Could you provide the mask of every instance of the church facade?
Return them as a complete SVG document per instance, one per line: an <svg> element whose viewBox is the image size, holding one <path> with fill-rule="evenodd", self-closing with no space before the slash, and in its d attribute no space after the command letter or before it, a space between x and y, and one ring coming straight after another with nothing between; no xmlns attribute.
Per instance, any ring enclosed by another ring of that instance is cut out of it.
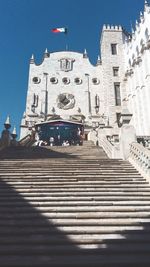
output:
<svg viewBox="0 0 150 267"><path fill-rule="evenodd" d="M30 65L26 106L21 123L21 139L31 132L32 128L38 125L56 120L62 120L75 123L82 123L86 129L92 129L100 125L112 127L114 132L118 133L120 125L120 116L125 112L132 115L131 124L135 127L137 136L150 136L150 41L150 7L145 0L144 12L140 14L140 21L136 22L136 26L130 35L120 26L103 25L100 42L100 49L101 59L99 56L94 67L90 62L86 50L82 53L70 51L62 51L50 53L47 49L44 54L42 63L38 66L35 62L33 55L30 60Z"/></svg>

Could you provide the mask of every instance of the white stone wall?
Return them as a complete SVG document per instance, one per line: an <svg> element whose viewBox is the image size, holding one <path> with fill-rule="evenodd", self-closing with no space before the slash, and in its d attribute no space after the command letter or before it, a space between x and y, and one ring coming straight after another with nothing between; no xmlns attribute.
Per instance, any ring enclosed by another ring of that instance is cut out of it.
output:
<svg viewBox="0 0 150 267"><path fill-rule="evenodd" d="M145 9L143 14L141 13L139 22L136 21L135 29L132 29L132 37L126 40L125 47L125 73L127 96L127 102L129 110L133 113L133 117L131 123L135 126L136 134L141 136L150 135L150 8L145 2Z"/></svg>
<svg viewBox="0 0 150 267"><path fill-rule="evenodd" d="M103 70L103 87L105 98L104 102L105 110L105 115L109 117L109 121L110 125L115 126L116 124L116 113L120 113L121 111L121 106L117 106L115 100L115 94L114 83L120 83L121 100L123 100L124 96L123 80L124 70L124 60L125 62L123 46L125 37L125 35L121 26L109 26L109 25L103 27L100 46L101 46L102 72ZM116 44L117 53L116 55L112 55L111 48L111 44ZM118 76L113 76L113 70L114 66L119 68Z"/></svg>
<svg viewBox="0 0 150 267"><path fill-rule="evenodd" d="M25 117L23 121L22 120L22 125L26 124L29 125L44 120L41 114L45 114L45 95L47 90L47 113L48 115L52 114L52 111L55 110L55 114L60 115L64 119L69 119L69 117L78 114L78 110L80 109L82 114L85 116L85 120L87 124L92 123L92 116L96 116L95 105L95 99L96 95L98 96L100 101L100 105L99 114L104 114L103 102L104 103L103 97L104 98L102 87L103 83L102 78L102 68L100 64L93 66L88 59L87 54L83 54L74 52L66 51L50 53L49 57L45 56L43 62L39 65L35 65L33 57L30 65L29 75L28 90L27 95ZM63 109L58 106L57 100L59 95L64 93L74 95L74 106L68 109ZM68 59L72 61L72 69L68 71L62 70L60 61L63 59ZM81 78L81 84L75 84L75 78ZM51 83L51 77L55 77L57 81L56 83ZM68 84L64 84L63 78L68 78ZM38 83L33 82L35 77L38 77ZM96 78L98 82L94 84L92 79ZM23 137L25 130L23 129L21 137ZM35 107L32 106L35 104Z"/></svg>
<svg viewBox="0 0 150 267"><path fill-rule="evenodd" d="M80 112L85 118L85 123L92 126L96 122L108 124L118 131L117 118L117 113L121 113L127 106L129 111L133 115L130 123L136 128L136 134L141 136L150 135L150 8L145 1L145 7L144 14L140 14L140 22L136 22L135 30L132 30L132 36L127 33L121 26L103 26L100 43L101 61L99 58L97 66L93 66L90 62L86 52L82 53L67 51L63 51L51 53L45 50L43 62L39 65L35 64L34 56L31 58L30 63L29 78L25 113L21 123L21 138L27 134L30 133L31 126L38 122L44 121L46 117L44 114L47 113L48 116L53 113L60 115L61 118L66 120ZM65 93L67 97L73 97L70 101L68 109L64 108L58 104L58 96ZM120 83L121 105L116 105L114 83ZM111 44L117 44L117 54L112 56ZM99 110L97 114L95 107L96 106L95 99L96 95L99 100ZM117 76L113 75L113 67L118 67L119 71ZM68 60L72 69L64 69L65 63L67 68L67 61L64 60ZM79 84L75 84L75 78L79 78L82 82ZM69 80L68 84L64 84L63 79L65 77ZM56 77L57 83L52 83L50 79ZM92 79L97 77L98 83L94 84ZM37 77L37 82L32 81ZM47 102L46 99L46 92L47 94ZM47 111L45 108L47 105Z"/></svg>

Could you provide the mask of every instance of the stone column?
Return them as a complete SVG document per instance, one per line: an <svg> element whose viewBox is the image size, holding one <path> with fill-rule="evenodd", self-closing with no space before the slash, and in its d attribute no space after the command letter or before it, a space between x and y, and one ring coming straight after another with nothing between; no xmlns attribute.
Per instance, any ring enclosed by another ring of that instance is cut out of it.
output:
<svg viewBox="0 0 150 267"><path fill-rule="evenodd" d="M133 110L134 124L135 130L136 128L138 132L138 119L137 108L136 93L135 88L136 88L135 73L135 69L134 72L132 79L132 96Z"/></svg>
<svg viewBox="0 0 150 267"><path fill-rule="evenodd" d="M121 156L123 159L127 159L129 157L130 153L130 147L131 143L136 141L137 140L136 136L136 132L134 126L130 125L129 124L130 121L132 116L127 109L126 109L122 111L120 122L121 122L122 126L120 129L119 139L120 143L120 150Z"/></svg>
<svg viewBox="0 0 150 267"><path fill-rule="evenodd" d="M18 144L18 142L16 140L17 136L16 131L16 127L14 127L13 132L11 134L12 139L11 142L11 146L17 146Z"/></svg>
<svg viewBox="0 0 150 267"><path fill-rule="evenodd" d="M147 134L148 135L150 135L150 107L149 103L150 95L150 50L146 50L144 55L144 59L145 75L145 109L146 115L145 113L146 118Z"/></svg>
<svg viewBox="0 0 150 267"><path fill-rule="evenodd" d="M87 79L87 87L85 92L87 92L87 105L88 109L87 112L89 115L90 117L91 113L91 100L90 89L89 78L89 74L85 73L85 75Z"/></svg>

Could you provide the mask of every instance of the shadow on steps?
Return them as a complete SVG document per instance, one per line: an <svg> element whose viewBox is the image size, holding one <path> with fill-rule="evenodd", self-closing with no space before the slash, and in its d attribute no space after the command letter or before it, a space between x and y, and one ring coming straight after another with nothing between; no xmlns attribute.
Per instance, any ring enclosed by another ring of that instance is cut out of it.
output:
<svg viewBox="0 0 150 267"><path fill-rule="evenodd" d="M51 150L50 148L48 149L44 147L32 147L28 148L24 147L10 147L8 148L3 149L5 150L0 151L0 159L29 159L54 158L72 158L76 157L68 153L64 153Z"/></svg>
<svg viewBox="0 0 150 267"><path fill-rule="evenodd" d="M133 266L140 267L150 266L150 223L137 223L136 226L143 228L143 230L129 231L116 231L115 234L121 234L124 238L120 240L107 239L104 243L101 237L101 233L99 233L99 241L88 241L94 244L88 250L88 243L84 238L86 230L82 233L83 237L78 244L69 238L69 226L67 232L59 230L59 223L54 225L51 220L42 215L38 209L34 207L25 199L15 191L13 187L2 181L0 183L0 267L39 267L104 267L116 267L120 266L129 267ZM100 229L99 225L95 225L95 229ZM90 224L88 233L90 233ZM67 230L67 224L63 224L65 225Z"/></svg>
<svg viewBox="0 0 150 267"><path fill-rule="evenodd" d="M48 146L44 147L20 147L22 146L16 147L10 147L6 148L1 151L0 152L0 159L39 159L44 158L42 159L55 158L67 158L65 159L74 158L90 158L88 159L108 158L106 154L102 148L101 147L97 147L93 144L89 143L85 142L83 146L71 146L67 147L57 146L52 147Z"/></svg>
<svg viewBox="0 0 150 267"><path fill-rule="evenodd" d="M104 218L99 217L95 223L89 222L87 218L83 219L81 223L78 217L74 216L73 225L74 230L71 230L70 220L66 219L64 223L59 219L48 216L53 212L58 213L59 207L63 204L58 202L58 211L51 199L47 212L44 211L44 205L40 206L40 201L33 199L31 204L29 200L22 195L12 186L10 181L6 182L1 174L0 187L0 267L88 267L150 267L150 213L142 219L125 222L121 222L119 218L115 217L115 222L112 222L108 212L105 213L108 217L107 224ZM121 225L127 228L132 226L134 230L118 230ZM45 195L39 196L44 203L44 196L48 196L51 194L45 191ZM72 235L76 235L78 242L71 238ZM110 234L107 240L104 236ZM91 235L89 239L84 236ZM70 202L72 197L67 197ZM38 186L34 183L34 189ZM91 198L91 204L95 203ZM94 234L98 235L95 240ZM114 233L114 238L110 237ZM79 240L78 235L82 235ZM112 229L116 227L116 231ZM124 216L124 221L127 219ZM148 205L150 206L150 200ZM21 177L19 181L21 182ZM46 208L46 200L45 205Z"/></svg>

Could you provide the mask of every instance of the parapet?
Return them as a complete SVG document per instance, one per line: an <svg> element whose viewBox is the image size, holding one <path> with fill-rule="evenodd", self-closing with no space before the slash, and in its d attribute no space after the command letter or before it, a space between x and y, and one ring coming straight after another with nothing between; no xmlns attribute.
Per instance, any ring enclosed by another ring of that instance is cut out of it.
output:
<svg viewBox="0 0 150 267"><path fill-rule="evenodd" d="M123 29L121 25L111 25L107 24L109 25L103 25L103 31L122 31Z"/></svg>

